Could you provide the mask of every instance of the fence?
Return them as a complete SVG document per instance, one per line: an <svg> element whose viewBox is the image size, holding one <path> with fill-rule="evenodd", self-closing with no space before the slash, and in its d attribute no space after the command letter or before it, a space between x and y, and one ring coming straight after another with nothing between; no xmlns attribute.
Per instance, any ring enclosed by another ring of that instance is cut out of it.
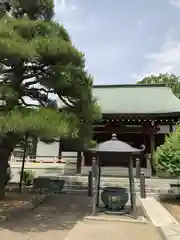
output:
<svg viewBox="0 0 180 240"><path fill-rule="evenodd" d="M62 156L64 157L56 156L35 156L34 158L27 156L25 160L25 163L38 163L47 164L47 163L51 164L64 163L68 163L70 159L73 159L74 163L76 161L77 157L75 156ZM16 157L12 155L10 158L10 162L11 164L15 164L22 163L23 159L22 157Z"/></svg>

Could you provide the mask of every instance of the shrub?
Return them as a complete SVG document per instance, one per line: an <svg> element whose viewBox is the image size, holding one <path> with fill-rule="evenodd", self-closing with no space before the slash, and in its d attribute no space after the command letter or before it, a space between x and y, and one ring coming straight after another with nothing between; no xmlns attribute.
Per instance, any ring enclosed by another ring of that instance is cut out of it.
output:
<svg viewBox="0 0 180 240"><path fill-rule="evenodd" d="M164 144L158 147L154 155L156 162L156 166L157 170L165 171L171 174L171 176L178 177L176 176L180 176L180 126L177 126L177 128L175 132L169 134L165 137L165 141Z"/></svg>
<svg viewBox="0 0 180 240"><path fill-rule="evenodd" d="M23 172L23 176L22 180L25 185L31 185L33 181L35 175L33 171L31 170L26 170Z"/></svg>

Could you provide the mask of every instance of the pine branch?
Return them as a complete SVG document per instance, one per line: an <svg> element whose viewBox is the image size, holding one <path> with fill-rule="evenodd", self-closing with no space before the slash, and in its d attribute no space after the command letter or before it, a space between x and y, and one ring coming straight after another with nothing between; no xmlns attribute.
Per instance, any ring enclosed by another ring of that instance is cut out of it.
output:
<svg viewBox="0 0 180 240"><path fill-rule="evenodd" d="M76 105L77 101L73 100L69 97L67 97L68 101L73 105Z"/></svg>
<svg viewBox="0 0 180 240"><path fill-rule="evenodd" d="M33 73L29 74L27 74L23 76L24 80L34 78L35 76L35 74Z"/></svg>
<svg viewBox="0 0 180 240"><path fill-rule="evenodd" d="M52 93L56 93L55 90L51 90L43 88L44 87L36 88L33 87L29 89L36 92L40 91L38 92L43 92L47 94Z"/></svg>
<svg viewBox="0 0 180 240"><path fill-rule="evenodd" d="M31 93L26 93L25 95L24 93L24 98L26 96L35 101L39 102L42 106L46 106L46 101L40 99L40 96L37 96L37 93L35 96Z"/></svg>
<svg viewBox="0 0 180 240"><path fill-rule="evenodd" d="M61 101L67 106L71 108L75 107L74 106L68 103L66 99L64 99L66 98L61 95L58 95Z"/></svg>
<svg viewBox="0 0 180 240"><path fill-rule="evenodd" d="M34 81L30 81L23 84L23 87L26 88L32 85L38 84L40 82L37 80L32 80Z"/></svg>
<svg viewBox="0 0 180 240"><path fill-rule="evenodd" d="M29 64L29 61L27 65L27 62L24 66L25 71L27 69L33 71L31 70L35 70L35 71L39 69L41 69L41 70L45 68L46 67L48 66L46 64L42 64L35 60L36 61L31 61Z"/></svg>
<svg viewBox="0 0 180 240"><path fill-rule="evenodd" d="M24 99L21 97L20 99L22 104L26 107L38 107L38 105L34 104L26 103Z"/></svg>
<svg viewBox="0 0 180 240"><path fill-rule="evenodd" d="M5 74L12 73L13 72L13 68L0 68L0 74Z"/></svg>

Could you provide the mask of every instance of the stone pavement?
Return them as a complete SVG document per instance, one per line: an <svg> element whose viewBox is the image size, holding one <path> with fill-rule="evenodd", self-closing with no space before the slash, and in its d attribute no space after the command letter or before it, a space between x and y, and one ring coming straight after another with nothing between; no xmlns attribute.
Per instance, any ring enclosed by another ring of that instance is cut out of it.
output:
<svg viewBox="0 0 180 240"><path fill-rule="evenodd" d="M121 240L119 239L126 240L162 240L162 239L158 231L150 223L146 224L130 223L103 221L99 221L95 220L93 221L89 220L85 220L76 224L72 230L69 233L65 240L98 240Z"/></svg>

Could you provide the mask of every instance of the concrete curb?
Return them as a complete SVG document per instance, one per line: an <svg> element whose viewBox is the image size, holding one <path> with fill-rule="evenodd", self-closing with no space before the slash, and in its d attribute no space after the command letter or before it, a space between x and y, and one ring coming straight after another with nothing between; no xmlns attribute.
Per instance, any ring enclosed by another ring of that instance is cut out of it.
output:
<svg viewBox="0 0 180 240"><path fill-rule="evenodd" d="M150 215L148 215L148 209L146 212L145 205L144 207L141 201L141 206L144 212L151 221L154 226L155 226L163 240L179 240L180 238L180 225L178 221L168 212L167 217L172 221L163 222L163 220L162 219L162 223L159 219L158 222L156 220L156 225ZM162 212L157 209L156 211L160 213L160 212ZM166 218L165 214L163 219ZM161 206L164 208L162 205ZM161 215L160 218L162 217Z"/></svg>
<svg viewBox="0 0 180 240"><path fill-rule="evenodd" d="M84 217L84 220L92 220L103 221L118 222L133 223L147 224L147 220L145 219L132 219L134 218L130 219L131 218L127 219L122 217L114 217L110 216L112 217L106 216L88 216Z"/></svg>
<svg viewBox="0 0 180 240"><path fill-rule="evenodd" d="M139 197L140 206L143 212L145 217L147 218L145 219L152 220L148 217L150 216L148 215L146 210L143 205L141 200L143 199Z"/></svg>
<svg viewBox="0 0 180 240"><path fill-rule="evenodd" d="M141 199L140 197L140 203L142 210L143 210L146 217L151 220L152 223L157 227L164 227L172 225L172 224L177 225L179 224L177 220L162 206L162 204L154 198L152 197L148 197L144 199Z"/></svg>
<svg viewBox="0 0 180 240"><path fill-rule="evenodd" d="M169 238L164 232L161 227L156 227L156 228L160 234L160 235L162 239L163 240L169 240Z"/></svg>
<svg viewBox="0 0 180 240"><path fill-rule="evenodd" d="M174 224L169 226L163 227L161 227L158 229L161 236L164 240L179 240L180 238L180 224Z"/></svg>

